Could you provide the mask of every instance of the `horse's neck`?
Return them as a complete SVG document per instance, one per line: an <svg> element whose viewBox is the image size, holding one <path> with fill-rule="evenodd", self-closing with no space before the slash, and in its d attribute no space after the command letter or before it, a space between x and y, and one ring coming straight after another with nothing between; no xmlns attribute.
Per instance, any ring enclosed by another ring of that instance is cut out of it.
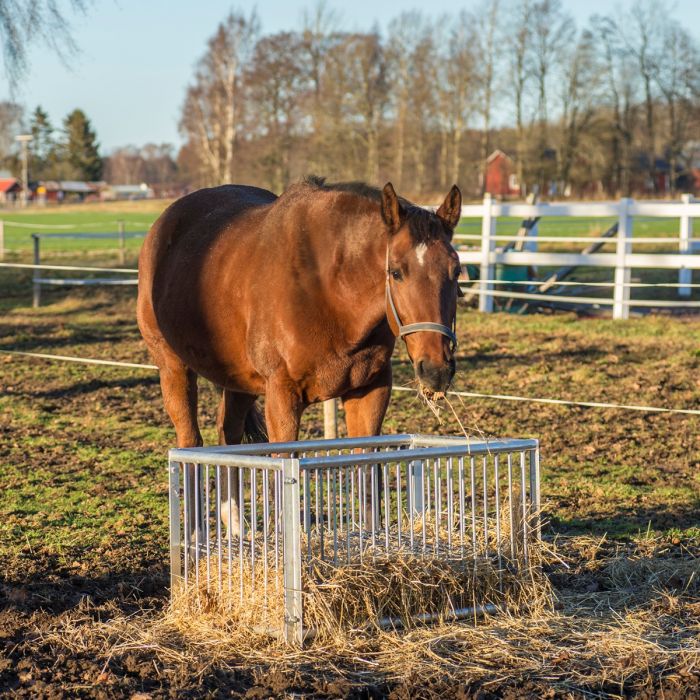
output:
<svg viewBox="0 0 700 700"><path fill-rule="evenodd" d="M353 325L358 335L368 334L386 318L386 306L385 293L386 275L385 266L387 241L383 235L382 224L371 217L364 217L360 220L349 220L339 233L333 256L334 274L338 283L333 285L333 295L347 308L352 310Z"/></svg>

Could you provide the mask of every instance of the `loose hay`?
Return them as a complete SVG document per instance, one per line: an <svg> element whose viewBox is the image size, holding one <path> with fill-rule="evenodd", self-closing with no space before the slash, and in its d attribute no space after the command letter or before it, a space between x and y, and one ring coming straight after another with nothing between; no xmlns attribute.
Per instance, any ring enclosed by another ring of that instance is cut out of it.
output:
<svg viewBox="0 0 700 700"><path fill-rule="evenodd" d="M86 600L50 633L44 632L34 643L48 644L65 653L88 654L104 659L104 669L135 653L150 659L158 672L199 679L217 669L247 673L264 697L303 687L318 695L344 696L369 683L398 697L439 697L462 690L503 691L506 687L527 689L537 696L546 690L556 697L602 696L616 697L642 691L675 690L681 694L700 685L700 583L697 577L700 542L686 542L682 548L661 540L641 539L632 544L612 544L604 540L578 537L559 541L541 550L542 563L555 585L557 606L551 606L553 593L545 579L534 581L539 598L528 601L523 589L520 606L483 619L416 627L406 631L386 631L358 627L341 634L316 637L305 650L296 650L267 635L258 635L218 616L206 605L204 616L190 616L176 600L161 612L146 612L127 619L115 608L98 610Z"/></svg>

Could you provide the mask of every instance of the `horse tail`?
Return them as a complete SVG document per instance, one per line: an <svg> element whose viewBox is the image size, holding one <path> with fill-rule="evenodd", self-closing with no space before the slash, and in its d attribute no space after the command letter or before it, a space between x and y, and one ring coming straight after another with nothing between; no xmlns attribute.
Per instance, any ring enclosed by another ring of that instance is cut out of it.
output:
<svg viewBox="0 0 700 700"><path fill-rule="evenodd" d="M268 442L269 440L267 429L263 413L258 402L256 401L246 415L244 423L244 430L242 443L251 443Z"/></svg>

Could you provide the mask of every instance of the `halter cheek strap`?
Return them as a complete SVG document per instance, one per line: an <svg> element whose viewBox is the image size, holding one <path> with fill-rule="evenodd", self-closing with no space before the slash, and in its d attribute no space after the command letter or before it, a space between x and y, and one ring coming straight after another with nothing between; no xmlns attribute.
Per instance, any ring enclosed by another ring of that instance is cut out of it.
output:
<svg viewBox="0 0 700 700"><path fill-rule="evenodd" d="M456 324L456 315L453 320L452 329L442 324L433 322L421 322L404 325L402 325L393 300L390 283L389 255L389 251L387 246L386 259L386 293L387 307L390 310L398 330L398 337L402 338L408 335L418 332L432 332L441 334L450 339L450 350L453 354L457 347Z"/></svg>

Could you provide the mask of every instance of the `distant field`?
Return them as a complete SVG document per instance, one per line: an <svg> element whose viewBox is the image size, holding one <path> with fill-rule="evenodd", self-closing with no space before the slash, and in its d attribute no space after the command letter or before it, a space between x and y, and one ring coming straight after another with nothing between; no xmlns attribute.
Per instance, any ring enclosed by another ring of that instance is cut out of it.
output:
<svg viewBox="0 0 700 700"><path fill-rule="evenodd" d="M114 202L68 205L40 211L32 210L27 212L15 210L0 211L0 217L5 223L5 245L8 260L31 261L32 247L31 234L88 232L93 233L117 233L119 220L124 220L126 234L144 233L170 202L166 199L134 202ZM56 238L46 236L41 239L42 261L113 266L119 265L117 239L86 239ZM614 223L615 218L551 217L539 221L539 236L565 237L570 236L597 237ZM635 237L668 237L668 243L638 244L633 247L633 252L677 252L679 221L675 218L640 218L634 220L633 233ZM633 277L635 281L659 283L674 283L678 281L678 272L671 270L634 270ZM611 269L579 268L570 279L581 281L611 281L613 274ZM677 299L677 291L668 287L654 290L638 289L632 290L632 298ZM542 242L538 246L541 251L573 252L582 250L586 245L582 242L568 243ZM134 267L143 238L139 236L126 239L126 266ZM506 217L498 220L497 235L515 235L520 225L520 218ZM465 218L459 224L457 234L480 236L481 220L474 218ZM595 297L607 297L611 295L611 289L589 289L585 294ZM457 240L458 245L467 249L481 246L479 240ZM614 252L615 244L613 239L600 252ZM538 277L546 276L553 268L540 267ZM700 300L700 290L694 290L691 300ZM693 282L700 283L700 274L695 272Z"/></svg>
<svg viewBox="0 0 700 700"><path fill-rule="evenodd" d="M5 234L5 249L24 258L32 249L31 233L67 233L84 232L97 233L118 232L118 220L124 220L126 233L145 232L170 202L162 200L155 200L146 202L115 202L80 205L70 205L54 209L22 211L14 210L0 211L0 219L4 220ZM117 240L91 239L73 239L59 238L52 241L49 237L42 239L41 250L50 253L83 253L95 250L100 251L117 248ZM127 248L133 252L139 251L141 238L127 239Z"/></svg>

